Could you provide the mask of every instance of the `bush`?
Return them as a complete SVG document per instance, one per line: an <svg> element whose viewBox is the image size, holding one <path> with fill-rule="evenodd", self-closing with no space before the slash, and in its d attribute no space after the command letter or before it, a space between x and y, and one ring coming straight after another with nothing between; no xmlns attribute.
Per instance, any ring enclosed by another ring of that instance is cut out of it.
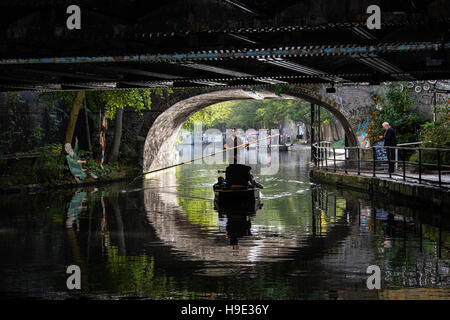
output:
<svg viewBox="0 0 450 320"><path fill-rule="evenodd" d="M413 142L418 141L418 134L422 124L424 124L426 119L423 114L416 112L412 109L412 104L413 100L407 90L403 90L398 84L391 84L387 92L385 97L374 96L373 98L377 103L377 104L382 106L382 110L376 110L375 107L371 117L371 123L368 129L368 134L371 145L379 141L379 136L384 135L384 130L382 127L382 122L388 122L394 129L396 134L397 142L402 143Z"/></svg>
<svg viewBox="0 0 450 320"><path fill-rule="evenodd" d="M65 176L68 169L67 165L63 162L59 156L46 154L40 157L36 162L33 169L35 178L39 182L46 182L50 183L61 179Z"/></svg>
<svg viewBox="0 0 450 320"><path fill-rule="evenodd" d="M421 147L426 148L443 148L450 149L450 114L447 114L439 120L434 123L427 123L422 126L422 132L420 137L422 142ZM422 162L428 163L437 164L437 155L436 151L432 150L422 150ZM441 152L440 159L441 157L441 164L446 165L450 165L450 152ZM418 162L419 158L418 150L410 157L409 161L414 162ZM419 167L416 164L415 167Z"/></svg>
<svg viewBox="0 0 450 320"><path fill-rule="evenodd" d="M345 139L343 139L336 141L332 142L333 147L344 147L345 145Z"/></svg>

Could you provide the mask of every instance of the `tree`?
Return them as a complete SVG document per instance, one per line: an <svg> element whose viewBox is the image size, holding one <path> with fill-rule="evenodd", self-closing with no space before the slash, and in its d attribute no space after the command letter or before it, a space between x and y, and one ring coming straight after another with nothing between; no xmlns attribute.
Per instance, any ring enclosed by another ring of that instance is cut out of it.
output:
<svg viewBox="0 0 450 320"><path fill-rule="evenodd" d="M75 128L80 108L80 107L85 96L85 91L77 91L76 93L71 107L71 111L66 131L65 139L64 143L71 143L72 141L73 135Z"/></svg>
<svg viewBox="0 0 450 320"><path fill-rule="evenodd" d="M188 130L192 132L194 128L194 124L197 122L201 122L204 128L210 128L218 125L224 121L230 116L232 105L232 101L228 101L226 102L218 103L205 108L197 112L193 115L183 124L182 129Z"/></svg>
<svg viewBox="0 0 450 320"><path fill-rule="evenodd" d="M270 129L277 128L280 122L287 118L291 119L295 122L303 122L307 127L310 122L310 104L305 101L294 99L285 100L279 99L269 99L265 100L247 100L227 101L207 107L196 113L185 122L182 128L193 131L194 122L201 120L204 128L224 126L228 128L237 127L245 130L251 128L257 129L264 128ZM321 120L333 124L337 121L333 115L324 109L321 113Z"/></svg>
<svg viewBox="0 0 450 320"><path fill-rule="evenodd" d="M412 108L413 99L409 94L407 90L403 90L399 83L394 83L389 86L386 96L372 96L377 105L381 107L381 110L377 110L374 106L371 118L371 123L368 128L368 134L371 144L375 143L380 140L378 137L384 134L382 123L387 121L395 130L396 136L399 143L413 142L418 141L418 135L422 124L425 123L425 116Z"/></svg>
<svg viewBox="0 0 450 320"><path fill-rule="evenodd" d="M114 132L113 146L108 159L110 161L116 161L118 157L121 142L122 132L123 111L123 108L119 108L116 113L116 118Z"/></svg>
<svg viewBox="0 0 450 320"><path fill-rule="evenodd" d="M450 148L450 113L447 113L440 118L435 122L426 122L422 127L420 138L422 143L420 147L433 149L442 148L446 149ZM424 163L428 163L437 164L437 152L434 150L423 150L421 156L421 161ZM450 152L442 151L440 157L441 165L450 165ZM419 155L417 150L410 158L409 161L417 163L419 162ZM426 170L428 168L424 166Z"/></svg>
<svg viewBox="0 0 450 320"><path fill-rule="evenodd" d="M116 127L114 134L113 145L109 160L113 161L117 159L119 151L122 133L122 122L124 109L128 108L136 112L142 113L142 111L151 109L151 94L162 96L173 93L171 89L166 90L158 88L158 89L107 90L67 92L48 92L40 94L39 98L42 103L55 107L61 102L65 103L70 105L70 117L66 133L65 142L71 142L73 137L73 133L78 116L79 110L85 95L86 99L86 105L91 111L96 112L104 109L107 118L111 120L115 120Z"/></svg>
<svg viewBox="0 0 450 320"><path fill-rule="evenodd" d="M37 98L39 103L43 105L45 109L46 108L51 109L55 109L59 107L60 103L70 106L68 109L69 115L69 120L67 125L65 134L64 143L72 143L73 135L78 117L79 111L83 100L85 96L85 91L81 91L60 91L48 92L40 93Z"/></svg>

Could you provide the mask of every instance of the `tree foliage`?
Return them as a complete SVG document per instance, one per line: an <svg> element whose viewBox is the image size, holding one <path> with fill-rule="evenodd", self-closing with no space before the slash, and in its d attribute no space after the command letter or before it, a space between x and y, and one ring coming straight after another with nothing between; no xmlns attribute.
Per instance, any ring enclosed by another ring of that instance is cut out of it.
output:
<svg viewBox="0 0 450 320"><path fill-rule="evenodd" d="M295 122L302 122L307 125L310 124L310 104L304 101L292 99L288 100L276 99L269 99L265 100L242 100L222 102L205 108L194 114L183 126L183 128L192 131L194 122L201 121L204 128L216 127L222 125L228 128L234 127L241 128L245 130L251 128L257 129L264 128L269 129L278 128L278 124L286 118L293 120ZM335 122L336 120L332 114L323 109L321 116L321 120L325 122Z"/></svg>
<svg viewBox="0 0 450 320"><path fill-rule="evenodd" d="M404 143L418 141L418 136L420 131L421 125L425 123L425 118L423 114L414 110L413 109L413 99L410 95L407 90L403 90L399 83L394 83L389 86L387 93L383 96L378 96L374 95L373 98L379 109L377 109L374 105L371 120L368 130L368 134L371 144L379 141L379 136L384 135L384 130L382 127L382 122L387 122L394 128L398 143Z"/></svg>
<svg viewBox="0 0 450 320"><path fill-rule="evenodd" d="M127 107L137 112L142 113L142 111L151 109L151 98L152 94L162 96L173 93L171 89L164 89L159 88L151 90L145 89L117 90L100 90L86 91L86 105L88 109L94 112L97 112L104 109L106 113L107 118L111 120L115 118L116 112L118 108L123 109ZM57 108L61 103L69 108L75 97L75 91L57 91L55 92L47 92L39 94L38 98L42 104Z"/></svg>
<svg viewBox="0 0 450 320"><path fill-rule="evenodd" d="M450 149L450 113L447 113L442 117L435 122L428 122L422 126L422 130L421 132L420 139L422 143L419 147L426 148L439 148ZM423 150L421 157L422 157L421 162L428 163L437 164L437 152L434 150ZM450 165L450 152L441 151L440 158L441 164L446 165ZM417 151L410 157L410 161L418 163L419 159L419 155Z"/></svg>
<svg viewBox="0 0 450 320"><path fill-rule="evenodd" d="M223 102L215 104L211 106L207 107L191 116L183 125L183 129L190 130L188 131L193 131L195 122L202 122L202 125L208 127L213 127L225 121L230 116L231 110L231 102L229 101L227 102Z"/></svg>

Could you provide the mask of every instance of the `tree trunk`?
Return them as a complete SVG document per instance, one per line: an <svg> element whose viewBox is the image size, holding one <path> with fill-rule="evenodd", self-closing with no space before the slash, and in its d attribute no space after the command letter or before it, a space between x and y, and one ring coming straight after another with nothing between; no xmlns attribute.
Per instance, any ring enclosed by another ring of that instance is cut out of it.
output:
<svg viewBox="0 0 450 320"><path fill-rule="evenodd" d="M73 138L73 134L75 129L76 124L80 108L81 105L85 95L85 91L77 91L74 101L72 105L71 112L68 125L66 130L65 141L64 143L71 143Z"/></svg>
<svg viewBox="0 0 450 320"><path fill-rule="evenodd" d="M341 140L342 138L341 131L341 127L340 123L337 122L335 126L336 136L337 136L337 140Z"/></svg>
<svg viewBox="0 0 450 320"><path fill-rule="evenodd" d="M90 131L88 115L87 108L85 104L85 115L86 129L86 133L88 146L88 150L92 153L92 146L91 142Z"/></svg>
<svg viewBox="0 0 450 320"><path fill-rule="evenodd" d="M116 161L118 157L121 140L122 133L122 129L123 109L121 108L117 108L115 126L113 144L111 152L109 157L109 161Z"/></svg>

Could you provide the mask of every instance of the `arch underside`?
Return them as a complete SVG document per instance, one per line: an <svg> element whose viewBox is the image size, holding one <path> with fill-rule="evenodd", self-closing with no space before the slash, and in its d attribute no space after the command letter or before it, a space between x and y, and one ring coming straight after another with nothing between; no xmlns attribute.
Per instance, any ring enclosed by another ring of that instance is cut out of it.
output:
<svg viewBox="0 0 450 320"><path fill-rule="evenodd" d="M196 112L208 106L224 101L253 99L255 94L264 99L299 99L322 106L333 114L343 126L348 139L349 147L358 146L358 144L354 130L342 111L343 106L321 96L316 91L313 95L306 92L297 92L278 95L269 90L256 90L252 91L244 89L232 89L230 90L216 91L198 95L177 102L161 114L155 121L148 132L144 146L143 165L144 172L163 168L175 164L175 144L177 135L184 122Z"/></svg>

